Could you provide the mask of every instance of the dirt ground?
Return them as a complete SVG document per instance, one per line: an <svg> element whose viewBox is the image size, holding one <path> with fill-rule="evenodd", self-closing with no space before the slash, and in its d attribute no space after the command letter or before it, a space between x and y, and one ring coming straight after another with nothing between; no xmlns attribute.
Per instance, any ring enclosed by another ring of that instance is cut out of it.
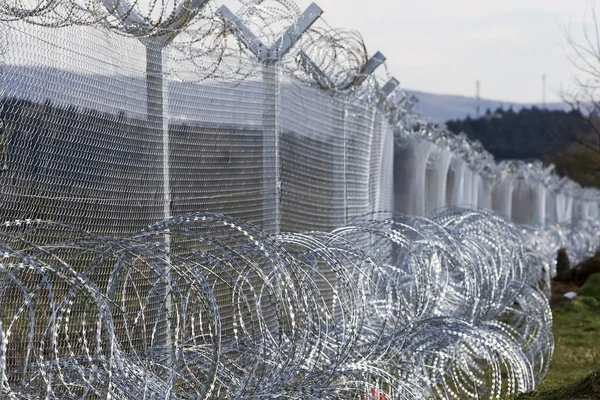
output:
<svg viewBox="0 0 600 400"><path fill-rule="evenodd" d="M580 287L571 282L566 282L552 281L551 288L551 296L550 303L551 307L560 306L565 304L570 301L564 298L564 294L571 292L579 293Z"/></svg>

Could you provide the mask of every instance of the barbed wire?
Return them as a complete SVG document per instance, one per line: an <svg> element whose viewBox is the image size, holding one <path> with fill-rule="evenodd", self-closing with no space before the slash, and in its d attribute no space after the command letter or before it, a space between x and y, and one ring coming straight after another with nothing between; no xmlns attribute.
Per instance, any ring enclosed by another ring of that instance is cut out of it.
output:
<svg viewBox="0 0 600 400"><path fill-rule="evenodd" d="M566 234L556 225L540 233L514 225L488 211L449 208L430 219L400 215L378 221L377 214L364 216L331 232L283 233L271 237L248 223L217 214L196 213L164 220L130 237L101 237L61 224L44 221L15 221L4 223L0 243L0 289L3 300L0 310L0 384L4 397L22 399L43 396L63 398L227 398L368 398L372 389L391 398L489 398L529 390L544 377L552 352L551 318L546 297L540 289L551 248L556 249L557 236L586 238L592 244L598 228L584 225Z"/></svg>
<svg viewBox="0 0 600 400"><path fill-rule="evenodd" d="M77 25L104 28L128 37L137 37L145 43L155 41L170 42L168 56L173 66L185 62L187 67L185 77L171 68L170 73L175 79L196 80L216 79L231 82L239 82L258 74L263 64L254 55L249 53L242 41L231 32L223 18L218 15L216 4L210 0L159 1L154 0L129 2L124 0L47 0L41 1L5 0L0 3L0 20L7 22L22 21L30 24L56 28ZM333 29L322 19L301 36L293 50L280 61L281 68L305 82L329 90L348 90L356 83L368 58L364 42L358 32L345 29ZM296 24L301 11L294 2L285 0L271 0L269 1L242 1L242 6L237 12L237 16L265 45L270 46L282 36L289 27ZM325 88L311 71L302 70L298 58L301 52L310 57L320 73L327 77L329 83Z"/></svg>
<svg viewBox="0 0 600 400"><path fill-rule="evenodd" d="M331 232L285 233L272 236L243 221L212 213L195 213L159 222L143 231L123 238L98 236L64 224L27 220L6 222L0 236L0 294L0 393L9 399L41 398L233 398L348 399L384 393L390 398L491 398L532 389L545 375L552 352L551 318L546 297L557 247L568 247L572 257L578 260L595 251L600 226L595 221L579 221L573 225L517 226L487 211L452 208L443 210L430 219L400 215L379 219L377 215L365 216ZM72 25L96 26L148 43L170 41L168 77L187 81L220 80L232 83L255 77L264 67L216 13L215 3L167 2L61 1L2 1L2 20L10 24L16 21L56 28ZM278 61L281 70L310 85L371 104L378 100L379 83L373 78L356 88L369 55L359 32L332 28L320 20L303 35L291 52ZM481 145L410 113L397 130L398 139L425 140L447 149L487 178L542 183L549 191L594 200L599 193L558 178L540 164L519 162L497 164ZM265 44L272 45L302 12L293 2L247 0L235 14ZM403 104L404 92L393 95L396 109L408 114L411 103ZM301 53L310 58L314 70L297 67Z"/></svg>

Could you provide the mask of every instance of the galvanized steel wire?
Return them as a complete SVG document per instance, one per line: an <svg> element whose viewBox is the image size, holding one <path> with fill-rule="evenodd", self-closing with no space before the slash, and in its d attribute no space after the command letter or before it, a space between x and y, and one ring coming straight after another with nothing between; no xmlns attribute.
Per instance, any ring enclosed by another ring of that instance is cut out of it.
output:
<svg viewBox="0 0 600 400"><path fill-rule="evenodd" d="M0 394L11 399L63 398L174 399L231 398L348 399L386 394L387 398L492 398L533 388L545 375L553 348L547 293L557 248L566 246L575 261L589 255L598 245L598 192L561 179L539 163L497 163L479 144L409 112L415 101L399 88L387 98L380 98L381 79L371 76L359 86L369 54L359 33L330 27L320 19L274 67L256 60L210 3L193 2L1 1L1 182L0 279ZM292 1L246 0L235 14L264 44L272 45L302 12ZM398 202L414 216L375 211L393 209L394 190ZM393 176L394 156L406 162L408 174ZM298 66L302 54L312 60L312 69ZM478 208L496 208L502 216Z"/></svg>
<svg viewBox="0 0 600 400"><path fill-rule="evenodd" d="M12 221L4 224L1 243L3 258L1 269L2 311L0 372L3 394L8 398L143 398L197 399L202 398L359 398L370 395L372 389L391 398L489 398L529 390L544 377L552 351L551 317L546 297L539 289L536 274L543 256L524 246L528 236L501 217L480 210L447 209L431 219L401 215L379 220L374 213L330 232L283 233L272 236L245 222L217 214L194 213L162 221L127 237L103 237L61 224L43 221ZM38 244L31 239L40 237L49 238Z"/></svg>

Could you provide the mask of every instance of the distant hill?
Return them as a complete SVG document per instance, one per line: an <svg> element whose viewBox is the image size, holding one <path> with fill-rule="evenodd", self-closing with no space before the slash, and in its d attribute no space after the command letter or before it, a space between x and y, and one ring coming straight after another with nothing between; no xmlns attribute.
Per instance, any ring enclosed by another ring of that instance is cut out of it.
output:
<svg viewBox="0 0 600 400"><path fill-rule="evenodd" d="M415 106L415 110L421 114L429 117L435 121L441 122L464 119L469 116L473 119L476 115L476 99L472 97L454 95L438 94L411 90L406 91L419 99L419 103ZM494 110L502 108L508 109L511 105L515 112L525 108L529 108L535 105L539 107L539 104L514 103L487 99L481 99L480 104L480 111L482 116L487 109ZM566 111L570 109L566 103L548 103L545 107L549 110L557 110Z"/></svg>

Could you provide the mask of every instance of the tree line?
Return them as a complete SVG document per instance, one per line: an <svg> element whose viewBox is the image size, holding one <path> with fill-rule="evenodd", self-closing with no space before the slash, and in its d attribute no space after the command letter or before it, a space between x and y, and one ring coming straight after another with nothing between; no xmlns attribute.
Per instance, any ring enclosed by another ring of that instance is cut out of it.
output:
<svg viewBox="0 0 600 400"><path fill-rule="evenodd" d="M551 110L532 107L515 111L511 108L492 111L488 109L484 115L478 118L467 117L461 120L451 120L446 123L450 131L457 134L463 132L473 140L479 140L482 144L498 161L508 159L519 159L524 160L537 159L556 165L556 172L561 176L567 176L584 186L600 186L600 152L594 149L597 145L596 124L590 122L594 120L577 109L569 111Z"/></svg>

